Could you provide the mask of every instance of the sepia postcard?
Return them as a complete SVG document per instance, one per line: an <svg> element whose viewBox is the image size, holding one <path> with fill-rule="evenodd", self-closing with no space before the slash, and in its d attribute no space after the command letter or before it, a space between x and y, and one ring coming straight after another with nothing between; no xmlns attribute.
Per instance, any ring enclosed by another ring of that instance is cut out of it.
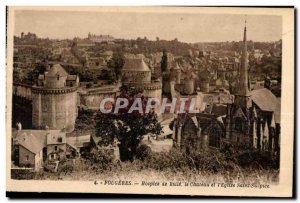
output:
<svg viewBox="0 0 300 203"><path fill-rule="evenodd" d="M9 6L7 10L7 65L6 138L7 196L12 192L43 192L109 194L177 195L184 196L294 197L294 181L294 8L248 7L28 7Z"/></svg>

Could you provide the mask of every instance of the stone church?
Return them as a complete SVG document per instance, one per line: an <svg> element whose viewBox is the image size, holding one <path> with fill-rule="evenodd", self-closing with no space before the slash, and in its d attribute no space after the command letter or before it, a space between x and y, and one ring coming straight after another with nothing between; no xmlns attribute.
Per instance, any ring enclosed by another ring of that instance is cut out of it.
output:
<svg viewBox="0 0 300 203"><path fill-rule="evenodd" d="M209 112L205 111L195 114L178 114L174 120L173 127L173 137L175 145L185 150L189 150L189 146L194 145L199 145L195 147L207 147L220 148L225 141L233 144L246 146L270 152L274 155L278 155L280 147L280 100L267 88L258 89L250 91L249 84L248 68L247 45L247 30L245 25L244 32L243 47L239 73L237 85L234 91L234 101L223 104L214 103L210 106L211 110Z"/></svg>

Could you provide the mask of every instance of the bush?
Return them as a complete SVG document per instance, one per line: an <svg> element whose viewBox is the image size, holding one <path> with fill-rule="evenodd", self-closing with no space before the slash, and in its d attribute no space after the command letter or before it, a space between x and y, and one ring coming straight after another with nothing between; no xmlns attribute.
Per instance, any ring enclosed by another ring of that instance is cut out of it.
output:
<svg viewBox="0 0 300 203"><path fill-rule="evenodd" d="M178 171L184 172L188 170L215 173L220 172L231 171L235 171L239 168L236 163L232 161L227 159L225 155L216 150L203 150L191 151L188 155L178 149L173 148L168 152L152 153L147 157L143 159L144 167L154 169L159 171L168 170L175 172L180 172Z"/></svg>
<svg viewBox="0 0 300 203"><path fill-rule="evenodd" d="M12 179L23 180L30 180L34 178L34 176L35 172L31 170L30 170L15 169L11 170L11 177Z"/></svg>
<svg viewBox="0 0 300 203"><path fill-rule="evenodd" d="M58 169L58 173L60 174L64 173L65 175L70 174L73 172L74 168L74 166L72 162L62 162L64 163L60 163Z"/></svg>
<svg viewBox="0 0 300 203"><path fill-rule="evenodd" d="M111 166L114 160L114 156L113 151L114 150L104 149L93 148L90 153L88 160L90 160L92 164L93 163L94 163L96 168L102 170L111 169Z"/></svg>
<svg viewBox="0 0 300 203"><path fill-rule="evenodd" d="M143 160L151 155L152 151L150 147L144 144L143 144L139 146L138 146L136 154L136 158L138 159Z"/></svg>

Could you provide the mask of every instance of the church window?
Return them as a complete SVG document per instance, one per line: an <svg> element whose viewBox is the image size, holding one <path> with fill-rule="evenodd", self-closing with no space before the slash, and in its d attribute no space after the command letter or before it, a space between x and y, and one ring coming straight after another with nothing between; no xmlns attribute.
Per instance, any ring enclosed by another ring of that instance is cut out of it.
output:
<svg viewBox="0 0 300 203"><path fill-rule="evenodd" d="M219 148L220 146L221 139L222 133L221 129L216 125L218 124L214 124L210 126L208 130L209 140L209 146Z"/></svg>
<svg viewBox="0 0 300 203"><path fill-rule="evenodd" d="M243 124L244 126L242 119L238 118L236 118L235 121L235 125L234 126L235 130L239 132L243 132L244 128Z"/></svg>

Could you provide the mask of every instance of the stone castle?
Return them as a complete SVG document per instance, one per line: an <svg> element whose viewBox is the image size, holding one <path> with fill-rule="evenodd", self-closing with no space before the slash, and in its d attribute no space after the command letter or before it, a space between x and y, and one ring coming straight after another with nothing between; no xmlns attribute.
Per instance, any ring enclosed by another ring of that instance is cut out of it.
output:
<svg viewBox="0 0 300 203"><path fill-rule="evenodd" d="M99 88L94 88L83 90L79 90L79 77L76 75L69 75L60 64L55 64L50 67L48 67L44 74L39 74L37 84L31 87L30 99L32 100L32 127L35 129L51 129L62 130L66 132L72 132L75 127L75 123L78 113L78 106L87 105L86 108L94 110L99 109L101 100L108 97L118 97L119 91L117 87L110 89L108 94L108 90L103 87ZM135 87L142 87L144 91L143 94L146 97L154 97L161 100L162 92L162 83L158 80L155 81L151 80L151 71L142 58L126 58L122 73L122 84L132 88ZM157 114L161 114L158 110Z"/></svg>
<svg viewBox="0 0 300 203"><path fill-rule="evenodd" d="M61 65L55 63L51 68L49 66L44 74L39 75L37 84L31 88L32 92L32 122L33 128L38 129L44 129L46 128L63 130L67 132L73 131L75 127L75 122L77 115L77 94L79 79L77 75L70 75L63 69Z"/></svg>

